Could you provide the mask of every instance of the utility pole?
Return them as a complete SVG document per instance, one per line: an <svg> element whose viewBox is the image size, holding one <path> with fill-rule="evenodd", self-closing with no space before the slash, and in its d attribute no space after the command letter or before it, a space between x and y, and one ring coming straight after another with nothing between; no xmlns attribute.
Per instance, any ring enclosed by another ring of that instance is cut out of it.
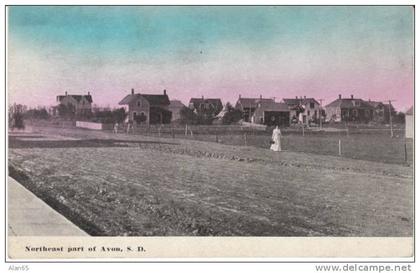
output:
<svg viewBox="0 0 420 273"><path fill-rule="evenodd" d="M394 135L393 134L393 130L392 117L391 104L391 100L387 101L389 102L389 117L390 121L391 135L391 139Z"/></svg>
<svg viewBox="0 0 420 273"><path fill-rule="evenodd" d="M394 135L393 130L392 115L392 106L391 102L397 101L395 100L387 100L389 101L385 101L388 103L389 107L389 119L390 127L390 131L391 139Z"/></svg>
<svg viewBox="0 0 420 273"><path fill-rule="evenodd" d="M323 111L322 107L322 103L324 99L319 99L320 103L319 117L320 123L320 129L322 129L322 111Z"/></svg>

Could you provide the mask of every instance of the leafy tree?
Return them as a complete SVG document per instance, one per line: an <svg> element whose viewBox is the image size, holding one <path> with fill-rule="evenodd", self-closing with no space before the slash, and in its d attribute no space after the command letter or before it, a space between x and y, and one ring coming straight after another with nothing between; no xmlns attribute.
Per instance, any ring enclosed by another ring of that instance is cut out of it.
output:
<svg viewBox="0 0 420 273"><path fill-rule="evenodd" d="M405 113L401 112L398 112L395 116L394 118L393 116L393 121L396 123L404 124L405 122Z"/></svg>
<svg viewBox="0 0 420 273"><path fill-rule="evenodd" d="M126 113L124 108L121 108L117 109L113 111L112 110L112 115L115 122L122 123L123 123L127 115L127 113Z"/></svg>
<svg viewBox="0 0 420 273"><path fill-rule="evenodd" d="M23 114L26 108L27 107L19 104L15 104L9 108L9 127L13 129L17 128L18 129L23 129L25 128L24 121L24 116Z"/></svg>
<svg viewBox="0 0 420 273"><path fill-rule="evenodd" d="M60 117L64 118L73 119L75 116L75 107L71 104L66 105L64 104L59 104L57 109Z"/></svg>
<svg viewBox="0 0 420 273"><path fill-rule="evenodd" d="M117 123L115 122L121 123L124 121L127 115L124 108L117 108L119 109L112 110L108 109L104 110L95 109L91 115L92 116L88 119L94 122L109 123Z"/></svg>
<svg viewBox="0 0 420 273"><path fill-rule="evenodd" d="M180 120L181 124L190 124L188 125L197 124L198 122L198 116L193 110L189 108L184 106L180 111Z"/></svg>
<svg viewBox="0 0 420 273"><path fill-rule="evenodd" d="M211 125L212 123L216 118L212 113L206 113L200 112L197 116L197 124L204 125Z"/></svg>
<svg viewBox="0 0 420 273"><path fill-rule="evenodd" d="M12 128L23 129L25 128L24 122L24 118L22 113L18 112L17 112L13 114L13 119Z"/></svg>
<svg viewBox="0 0 420 273"><path fill-rule="evenodd" d="M45 108L40 108L42 109L31 109L25 112L24 117L26 118L43 119L48 119L50 116L48 112Z"/></svg>
<svg viewBox="0 0 420 273"><path fill-rule="evenodd" d="M242 119L242 112L238 109L234 108L229 102L226 104L226 108L227 112L224 115L222 119L222 123L225 124L230 124L235 123Z"/></svg>

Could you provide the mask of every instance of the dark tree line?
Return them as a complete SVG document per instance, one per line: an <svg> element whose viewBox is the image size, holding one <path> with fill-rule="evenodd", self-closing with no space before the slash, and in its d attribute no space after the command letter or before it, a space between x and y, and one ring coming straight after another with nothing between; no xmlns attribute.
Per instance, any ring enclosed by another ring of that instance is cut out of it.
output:
<svg viewBox="0 0 420 273"><path fill-rule="evenodd" d="M127 114L124 108L117 108L119 109L109 110L99 110L92 112L91 116L89 120L94 122L109 123L123 123L127 115Z"/></svg>
<svg viewBox="0 0 420 273"><path fill-rule="evenodd" d="M184 106L180 111L180 121L182 124L197 125L207 125L211 124L218 119L214 113L204 112L196 112L190 108ZM226 111L221 119L221 123L226 125L233 124L241 120L244 114L239 110L235 108L229 103L225 107Z"/></svg>
<svg viewBox="0 0 420 273"><path fill-rule="evenodd" d="M48 119L50 116L48 112L45 108L40 108L42 109L30 109L24 113L24 117L27 119Z"/></svg>
<svg viewBox="0 0 420 273"><path fill-rule="evenodd" d="M24 115L25 109L26 107L20 104L13 104L15 105L9 107L8 120L8 122L9 128L14 129L23 129L25 128L24 119Z"/></svg>

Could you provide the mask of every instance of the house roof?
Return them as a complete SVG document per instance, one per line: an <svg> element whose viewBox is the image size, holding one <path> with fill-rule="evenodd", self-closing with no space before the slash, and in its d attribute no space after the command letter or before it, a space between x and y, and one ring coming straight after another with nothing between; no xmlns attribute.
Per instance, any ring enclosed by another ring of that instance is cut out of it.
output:
<svg viewBox="0 0 420 273"><path fill-rule="evenodd" d="M119 102L119 105L127 105L131 103L133 101L141 97L145 98L151 105L169 105L170 103L169 99L167 95L163 95L159 94L160 95L152 94L130 94L125 97Z"/></svg>
<svg viewBox="0 0 420 273"><path fill-rule="evenodd" d="M285 103L290 106L293 106L301 104L314 103L319 104L319 103L316 99L312 98L283 98L284 103Z"/></svg>
<svg viewBox="0 0 420 273"><path fill-rule="evenodd" d="M242 98L242 97L238 99L237 104L239 103L240 104L244 107L248 107L255 108L258 106L258 102L274 102L274 100L269 98Z"/></svg>
<svg viewBox="0 0 420 273"><path fill-rule="evenodd" d="M394 107L388 103L386 103L375 101L369 101L367 102L375 108L380 107L378 106L382 106L385 112L386 111L390 111L391 108L391 111L395 111Z"/></svg>
<svg viewBox="0 0 420 273"><path fill-rule="evenodd" d="M377 101L373 101L369 100L368 103L374 107L376 108L377 107L380 105L385 105L381 102Z"/></svg>
<svg viewBox="0 0 420 273"><path fill-rule="evenodd" d="M413 115L414 113L414 109L412 105L408 110L407 109L406 115Z"/></svg>
<svg viewBox="0 0 420 273"><path fill-rule="evenodd" d="M186 106L180 101L178 100L171 100L170 103L169 108L181 108Z"/></svg>
<svg viewBox="0 0 420 273"><path fill-rule="evenodd" d="M269 102L260 102L260 106L261 105L258 109L260 109L263 111L273 111L284 112L288 112L290 111L288 105L284 103L276 102L273 101Z"/></svg>
<svg viewBox="0 0 420 273"><path fill-rule="evenodd" d="M63 99L67 96L71 96L73 98L78 102L80 102L81 101L83 97L89 102L92 103L93 99L92 101L92 96L90 95L61 95L57 96L58 100L61 101Z"/></svg>
<svg viewBox="0 0 420 273"><path fill-rule="evenodd" d="M337 99L324 107L331 107L350 108L373 108L373 107L370 103L365 101L361 99L341 98L343 99ZM355 105L358 103L360 105Z"/></svg>
<svg viewBox="0 0 420 273"><path fill-rule="evenodd" d="M223 103L222 105L221 99L217 98L191 98L189 102L191 105L191 102L194 106L194 108L198 108L200 104L204 103L208 103L213 105L218 109L222 109L223 107Z"/></svg>

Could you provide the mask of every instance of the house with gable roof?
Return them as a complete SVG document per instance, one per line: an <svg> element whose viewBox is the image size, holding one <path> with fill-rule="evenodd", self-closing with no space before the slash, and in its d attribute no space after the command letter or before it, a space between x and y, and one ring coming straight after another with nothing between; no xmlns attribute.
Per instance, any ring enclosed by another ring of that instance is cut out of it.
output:
<svg viewBox="0 0 420 273"><path fill-rule="evenodd" d="M313 98L307 98L306 96L298 98L297 96L294 98L283 98L284 103L286 103L290 110L290 118L291 122L298 121L298 120L302 123L307 124L311 121L316 121L320 119L322 115L322 109L319 102Z"/></svg>
<svg viewBox="0 0 420 273"><path fill-rule="evenodd" d="M93 101L90 92L87 93L87 95L76 95L68 94L66 90L65 95L60 95L56 97L56 101L59 103L58 106L54 107L54 113L56 113L59 106L62 105L66 106L68 110L72 112L76 115L83 115L90 114L92 110L92 103Z"/></svg>
<svg viewBox="0 0 420 273"><path fill-rule="evenodd" d="M133 88L130 94L126 95L119 103L119 105L125 105L128 109L128 120L134 123L139 124L166 124L171 122L172 113L169 111L168 107L170 103L168 96L165 89L162 94L147 94L135 93Z"/></svg>
<svg viewBox="0 0 420 273"><path fill-rule="evenodd" d="M348 98L342 98L341 93L338 98L329 104L325 106L326 118L327 121L331 121L340 122L344 121L347 122L367 122L372 121L375 109L370 103L363 100L359 98L354 98L353 94Z"/></svg>
<svg viewBox="0 0 420 273"><path fill-rule="evenodd" d="M204 98L204 96L200 97L202 98L191 98L189 102L189 108L195 112L196 113L210 119L215 117L222 111L223 107L223 106L222 102L220 98Z"/></svg>
<svg viewBox="0 0 420 273"><path fill-rule="evenodd" d="M259 98L244 98L239 95L239 97L235 105L235 108L239 110L243 113L243 120L246 122L251 122L251 119L254 114L254 113L258 107L259 102L266 103L274 103L274 99L268 98L263 98L261 94Z"/></svg>

